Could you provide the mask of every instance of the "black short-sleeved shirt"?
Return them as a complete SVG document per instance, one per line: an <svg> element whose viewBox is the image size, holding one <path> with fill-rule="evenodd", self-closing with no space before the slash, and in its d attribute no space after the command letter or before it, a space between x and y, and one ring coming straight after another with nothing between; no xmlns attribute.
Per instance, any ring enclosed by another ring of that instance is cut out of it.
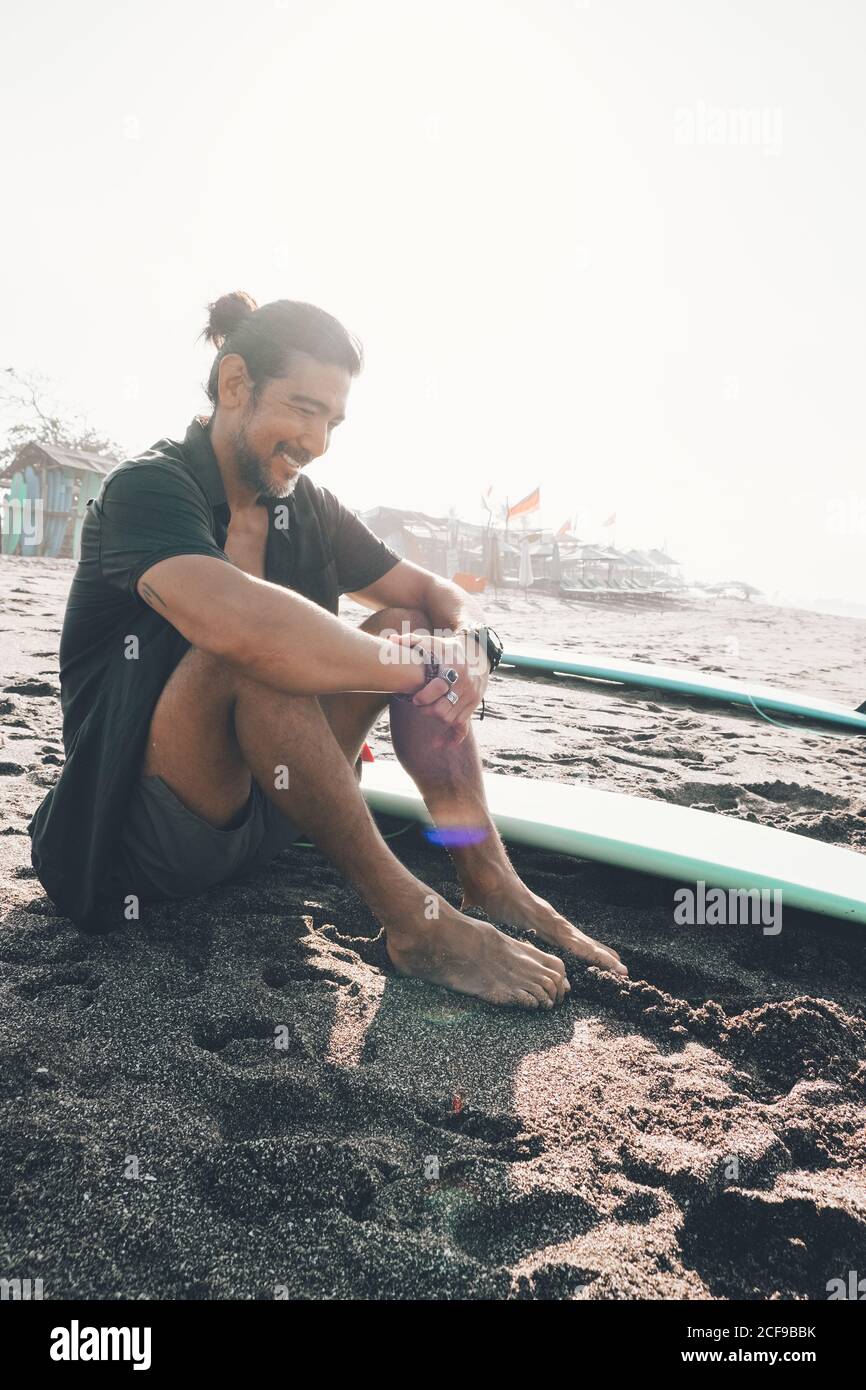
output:
<svg viewBox="0 0 866 1390"><path fill-rule="evenodd" d="M141 575L156 562L177 555L209 555L231 564L224 552L230 514L206 420L195 419L182 442L160 441L142 457L122 463L105 479L98 497L89 504L82 531L81 555L68 598L60 646L60 673L66 765L30 823L33 864L48 895L84 930L105 930L119 923L111 875L114 846L142 760L152 712L169 676L190 646L180 633L141 599L135 588ZM289 499L260 499L270 512L264 577L269 581L294 590L336 614L340 594L360 590L386 574L400 558L329 492L301 474Z"/></svg>

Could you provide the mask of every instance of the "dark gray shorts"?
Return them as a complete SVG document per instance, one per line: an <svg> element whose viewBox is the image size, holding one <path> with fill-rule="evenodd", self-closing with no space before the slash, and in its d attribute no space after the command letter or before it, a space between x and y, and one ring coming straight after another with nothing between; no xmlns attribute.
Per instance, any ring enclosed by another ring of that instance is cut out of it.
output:
<svg viewBox="0 0 866 1390"><path fill-rule="evenodd" d="M215 828L186 807L160 776L140 777L128 808L118 848L117 881L124 885L125 891L150 900L196 895L218 884L262 866L304 834L276 810L255 781L240 823L229 829Z"/></svg>

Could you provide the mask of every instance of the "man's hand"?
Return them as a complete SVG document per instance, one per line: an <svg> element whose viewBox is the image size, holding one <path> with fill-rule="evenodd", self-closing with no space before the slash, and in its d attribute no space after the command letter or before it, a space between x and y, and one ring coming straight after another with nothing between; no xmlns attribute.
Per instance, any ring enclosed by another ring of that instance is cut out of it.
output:
<svg viewBox="0 0 866 1390"><path fill-rule="evenodd" d="M431 731L431 740L434 747L459 744L468 734L472 715L485 694L489 672L486 653L481 652L475 639L464 633L448 639L410 634L393 634L391 639L402 647L414 649L412 659L417 661L419 646L445 670L452 669L458 678L451 684L441 675L428 682L413 698L412 704L435 723ZM451 691L457 696L456 702L446 698Z"/></svg>

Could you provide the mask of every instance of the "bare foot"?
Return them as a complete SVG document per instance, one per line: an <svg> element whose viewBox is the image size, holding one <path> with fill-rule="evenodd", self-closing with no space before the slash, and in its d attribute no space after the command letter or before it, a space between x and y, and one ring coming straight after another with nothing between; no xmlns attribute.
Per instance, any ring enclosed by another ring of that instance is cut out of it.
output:
<svg viewBox="0 0 866 1390"><path fill-rule="evenodd" d="M387 952L399 973L421 978L438 985L475 996L496 1004L515 1005L527 1008L552 1008L570 989L561 960L536 948L531 944L514 941L490 925L465 916L436 895L440 915L434 920L423 919L418 931L406 933L406 914L395 914L392 931L385 923ZM416 902L408 911L419 913Z"/></svg>
<svg viewBox="0 0 866 1390"><path fill-rule="evenodd" d="M627 969L615 951L583 933L556 911L550 903L532 892L514 873L509 878L504 886L488 892L465 892L461 906L464 910L470 907L479 907L492 919L535 932L548 943L570 951L590 964L622 976L628 976Z"/></svg>

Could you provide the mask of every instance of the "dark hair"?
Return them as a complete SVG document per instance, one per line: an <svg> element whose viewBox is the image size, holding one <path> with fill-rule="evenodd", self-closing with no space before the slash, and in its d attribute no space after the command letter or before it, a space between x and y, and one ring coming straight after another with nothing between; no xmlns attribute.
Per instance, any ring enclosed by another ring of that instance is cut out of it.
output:
<svg viewBox="0 0 866 1390"><path fill-rule="evenodd" d="M242 290L221 297L208 306L209 318L202 336L218 348L206 386L207 395L213 404L217 405L219 363L227 353L236 353L243 358L256 392L269 380L283 376L289 371L294 354L305 354L319 361L343 367L354 377L360 373L363 365L363 352L360 342L332 316L316 306L304 302L280 300L258 307L253 299Z"/></svg>

